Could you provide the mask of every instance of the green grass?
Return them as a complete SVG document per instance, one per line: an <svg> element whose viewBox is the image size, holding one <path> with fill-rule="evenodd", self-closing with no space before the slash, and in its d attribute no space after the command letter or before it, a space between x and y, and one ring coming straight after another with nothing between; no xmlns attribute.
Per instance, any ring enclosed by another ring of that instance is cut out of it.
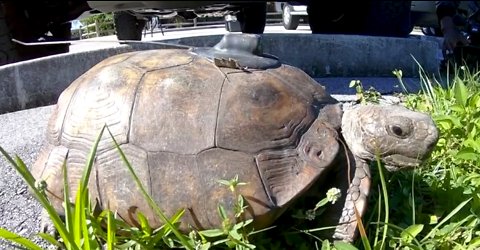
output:
<svg viewBox="0 0 480 250"><path fill-rule="evenodd" d="M139 227L133 227L124 223L111 211L104 211L99 214L95 213L88 194L88 178L102 131L94 144L73 204L65 205L65 221L56 214L45 195L43 182L36 182L21 159L9 156L1 147L1 152L23 178L41 204L47 209L59 234L59 239L46 234L38 234L51 243L65 249L99 249L103 246L107 249L165 249L174 248L197 249L476 249L480 247L480 73L462 67L457 69L443 86L434 78L421 71L421 82L422 90L417 94L402 94L403 103L409 108L431 114L440 131L440 139L428 162L423 166L413 171L390 173L385 170L379 161L372 163L372 193L369 200L369 209L359 226L360 236L355 243L332 242L321 237L321 232L328 228L320 227L321 211L332 199L331 195L320 194L317 201L307 205L301 204L290 209L270 228L258 232L251 228L251 221L241 220L245 207L244 198L236 192L237 186L246 184L236 178L229 180L219 180L235 198L235 221L230 221L223 206L219 204L218 212L224 222L221 228L183 233L177 229L183 209L169 219L149 196L136 176L127 158L117 145L118 151L136 183L154 211L164 223L163 227L154 230L142 214L138 215ZM0 236L30 249L42 249L29 239L0 228ZM356 88L361 103L378 101L379 95L372 89L364 91L361 82L353 81L350 86ZM401 85L402 81L401 71L394 71ZM64 200L69 200L67 191ZM69 172L64 171L65 179ZM65 181L65 190L69 190Z"/></svg>

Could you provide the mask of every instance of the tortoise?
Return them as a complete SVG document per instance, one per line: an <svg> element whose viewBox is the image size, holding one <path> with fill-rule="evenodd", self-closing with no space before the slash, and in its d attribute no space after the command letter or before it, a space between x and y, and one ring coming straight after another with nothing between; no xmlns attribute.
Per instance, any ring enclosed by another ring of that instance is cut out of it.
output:
<svg viewBox="0 0 480 250"><path fill-rule="evenodd" d="M233 208L237 198L218 180L228 180L236 177L248 185L238 186L238 192L246 201L245 219L253 219L254 228L259 229L272 225L279 216L300 197L310 192L315 183L324 186L328 182L341 190L341 199L327 211L324 219L337 225L331 237L352 242L356 236L355 207L361 216L365 213L370 186L369 162L379 157L391 171L410 169L419 165L428 157L438 139L438 131L430 116L409 110L400 105L355 105L347 110L341 103L326 92L325 88L300 69L280 62L276 57L262 53L259 34L226 34L216 46L187 49L161 49L129 52L113 56L103 60L78 78L61 93L48 124L46 141L32 169L35 179L45 181L48 196L58 213L63 214L63 182L62 163L66 161L70 186L74 195L90 150L102 127L107 125L148 192L168 216L185 209L180 226L180 230L219 228L222 222L216 208L220 203L233 219ZM116 211L121 218L132 225L137 225L137 213L142 211L153 227L161 226L162 222L147 204L124 164L110 136L105 133L100 141L89 183L90 194L100 208Z"/></svg>

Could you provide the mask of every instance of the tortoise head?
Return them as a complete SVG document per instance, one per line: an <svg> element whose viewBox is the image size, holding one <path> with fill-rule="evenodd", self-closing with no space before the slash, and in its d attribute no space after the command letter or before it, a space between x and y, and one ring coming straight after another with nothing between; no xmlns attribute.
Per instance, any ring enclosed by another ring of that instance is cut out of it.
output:
<svg viewBox="0 0 480 250"><path fill-rule="evenodd" d="M430 154L438 140L438 131L434 122L430 116L426 114L412 111L400 105L383 106L379 105L357 105L356 107L350 108L345 110L342 120L342 133L344 138L352 153L358 158L369 161L375 160L377 155L385 165L388 171L392 171L419 166Z"/></svg>

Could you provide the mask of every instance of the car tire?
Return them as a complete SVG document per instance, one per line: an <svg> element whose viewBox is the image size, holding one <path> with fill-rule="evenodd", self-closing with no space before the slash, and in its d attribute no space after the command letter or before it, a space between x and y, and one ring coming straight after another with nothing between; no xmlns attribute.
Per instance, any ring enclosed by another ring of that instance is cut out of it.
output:
<svg viewBox="0 0 480 250"><path fill-rule="evenodd" d="M17 52L15 44L13 43L11 33L6 21L5 14L2 6L0 4L0 66L18 61L19 61L19 56Z"/></svg>
<svg viewBox="0 0 480 250"><path fill-rule="evenodd" d="M43 33L39 30L49 30L52 35L51 37L47 37L47 41L70 40L71 38L71 24L70 22L58 24L50 24L50 27L37 26L38 31L29 25L30 20L23 16L22 9L17 6L14 2L4 3L0 2L0 65L38 58L68 52L70 44L58 44L42 45L28 46L15 43L11 40L14 38L24 42L37 42L40 37L37 35ZM9 4L7 9L5 4Z"/></svg>
<svg viewBox="0 0 480 250"><path fill-rule="evenodd" d="M243 5L240 10L237 14L237 19L240 24L242 33L263 34L266 25L267 7L267 2L260 2L258 3L250 3L247 5Z"/></svg>
<svg viewBox="0 0 480 250"><path fill-rule="evenodd" d="M135 40L140 41L142 37L142 33L147 21L138 19L133 15L125 11L114 12L114 22L116 33L118 40Z"/></svg>
<svg viewBox="0 0 480 250"><path fill-rule="evenodd" d="M291 13L293 9L292 5L286 4L283 6L282 15L282 20L284 28L288 30L296 30L298 26L300 21L300 17L295 15L292 15Z"/></svg>
<svg viewBox="0 0 480 250"><path fill-rule="evenodd" d="M427 36L431 36L442 37L443 35L440 28L426 27L422 27L421 30L423 34Z"/></svg>
<svg viewBox="0 0 480 250"><path fill-rule="evenodd" d="M58 40L63 41L67 41L71 40L72 36L71 29L72 26L70 21L66 23L58 24L54 25L50 28L50 32L52 35L54 41ZM70 44L55 44L57 45L53 45L43 46L48 50L47 54L52 55L62 53L68 53L69 51Z"/></svg>

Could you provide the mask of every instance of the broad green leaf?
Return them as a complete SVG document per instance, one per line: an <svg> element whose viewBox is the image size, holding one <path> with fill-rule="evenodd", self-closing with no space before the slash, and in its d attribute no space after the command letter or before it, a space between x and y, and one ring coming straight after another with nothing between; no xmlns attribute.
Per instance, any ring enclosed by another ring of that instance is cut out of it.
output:
<svg viewBox="0 0 480 250"><path fill-rule="evenodd" d="M463 81L456 81L454 87L454 92L455 98L458 104L460 104L464 107L467 102L468 94L468 90Z"/></svg>
<svg viewBox="0 0 480 250"><path fill-rule="evenodd" d="M430 215L429 218L429 223L430 225L435 224L439 223L438 222L438 216L436 215Z"/></svg>
<svg viewBox="0 0 480 250"><path fill-rule="evenodd" d="M321 250L329 250L331 249L329 240L323 240Z"/></svg>
<svg viewBox="0 0 480 250"><path fill-rule="evenodd" d="M468 246L468 249L478 249L479 246L480 248L480 236L478 237L476 237L471 240Z"/></svg>
<svg viewBox="0 0 480 250"><path fill-rule="evenodd" d="M200 246L199 250L206 250L210 249L212 244L210 243L212 242L206 242L208 243L204 243Z"/></svg>
<svg viewBox="0 0 480 250"><path fill-rule="evenodd" d="M413 239L414 238L423 230L424 226L423 224L415 224L417 225L412 225L408 227L403 231L401 232L401 236L402 240L408 243L411 243Z"/></svg>
<svg viewBox="0 0 480 250"><path fill-rule="evenodd" d="M132 249L133 246L137 245L137 241L136 243L134 240L130 240L126 242L127 243L117 245L116 244L115 249Z"/></svg>
<svg viewBox="0 0 480 250"><path fill-rule="evenodd" d="M441 129L448 131L454 127L461 127L461 121L453 117L444 115L440 115L435 117L434 116L435 122Z"/></svg>
<svg viewBox="0 0 480 250"><path fill-rule="evenodd" d="M237 232L239 231L235 230L231 230L229 233L230 236L236 240L240 241L242 239L242 235Z"/></svg>
<svg viewBox="0 0 480 250"><path fill-rule="evenodd" d="M252 223L253 221L253 219L248 219L248 220L240 222L234 225L233 228L234 230L238 230Z"/></svg>
<svg viewBox="0 0 480 250"><path fill-rule="evenodd" d="M231 240L228 240L224 243L230 248L235 248L237 244L238 243Z"/></svg>
<svg viewBox="0 0 480 250"><path fill-rule="evenodd" d="M218 236L224 235L223 230L219 229L209 229L211 230L207 230L199 231L200 234L206 237L210 237L211 238L216 237L220 237Z"/></svg>
<svg viewBox="0 0 480 250"><path fill-rule="evenodd" d="M224 207L220 204L217 206L218 212L222 220L224 220L228 218L227 214Z"/></svg>
<svg viewBox="0 0 480 250"><path fill-rule="evenodd" d="M230 181L226 180L217 180L217 182L221 184L226 186L230 186Z"/></svg>
<svg viewBox="0 0 480 250"><path fill-rule="evenodd" d="M480 93L476 92L478 93L473 94L469 99L468 104L468 106L476 108L480 108Z"/></svg>
<svg viewBox="0 0 480 250"><path fill-rule="evenodd" d="M460 159L467 160L475 161L479 159L480 155L472 148L462 148L455 156L455 157Z"/></svg>
<svg viewBox="0 0 480 250"><path fill-rule="evenodd" d="M470 138L467 139L463 141L463 145L467 147L471 147L474 151L480 152L480 141Z"/></svg>
<svg viewBox="0 0 480 250"><path fill-rule="evenodd" d="M212 243L212 245L216 246L217 245L224 244L225 242L225 244L231 240L227 239L221 239L219 240L218 240Z"/></svg>
<svg viewBox="0 0 480 250"><path fill-rule="evenodd" d="M351 88L357 85L360 81L358 80L351 80L349 84L349 88Z"/></svg>
<svg viewBox="0 0 480 250"><path fill-rule="evenodd" d="M334 245L337 250L357 250L359 249L349 243L344 242L340 242L340 241L338 242L334 242Z"/></svg>
<svg viewBox="0 0 480 250"><path fill-rule="evenodd" d="M455 116L461 116L465 114L466 114L466 110L465 106L463 106L459 104L456 104L452 105L448 108L452 111L454 111L458 114Z"/></svg>
<svg viewBox="0 0 480 250"><path fill-rule="evenodd" d="M137 216L139 220L141 228L141 230L145 233L143 234L151 235L152 233L152 229L149 224L145 216L140 212L138 212Z"/></svg>

